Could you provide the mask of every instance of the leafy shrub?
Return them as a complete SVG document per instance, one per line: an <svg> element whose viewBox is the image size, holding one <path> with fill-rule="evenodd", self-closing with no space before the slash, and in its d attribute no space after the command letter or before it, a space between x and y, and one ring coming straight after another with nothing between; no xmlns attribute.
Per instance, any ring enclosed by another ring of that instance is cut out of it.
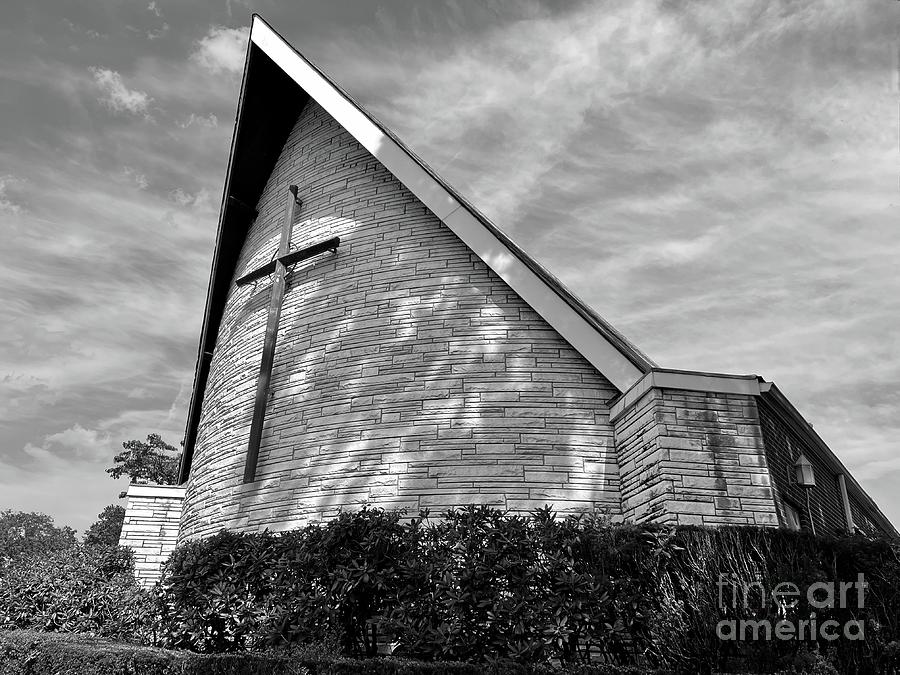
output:
<svg viewBox="0 0 900 675"><path fill-rule="evenodd" d="M399 514L371 508L288 533L223 533L179 546L168 563L157 591L161 644L211 653L315 643L332 644L328 651L349 656L373 656L379 649L426 660L449 659L493 665L560 663L570 667L605 664L680 668L687 672L708 672L711 668L806 669L833 662L841 672L874 672L898 667L900 631L900 548L895 541L819 537L784 530L611 525L595 516L557 518L548 508L526 517L507 514L485 507L470 507L431 521L426 514L402 521ZM726 578L736 586L760 584L770 593L779 582L792 582L803 590L815 581L855 581L862 572L869 584L864 608L816 608L803 599L790 609L770 603L756 608L720 601L718 579ZM798 619L812 613L821 621L857 619L866 623L865 641L722 641L715 630L721 619Z"/></svg>
<svg viewBox="0 0 900 675"><path fill-rule="evenodd" d="M823 663L833 661L840 672L889 672L900 665L889 645L900 636L900 542L893 540L870 540L863 537L815 537L806 532L746 527L709 529L686 527L674 529L669 547L672 558L658 571L657 612L651 623L651 639L646 642L650 662L675 664L697 668L710 664L768 671L783 667L828 668ZM819 625L830 619L842 625L853 619L865 624L865 640L778 640L723 641L717 637L716 624L722 619L746 619L797 622L814 616ZM805 592L815 582L832 583L837 590L841 582L856 582L860 573L868 584L863 607L815 607L808 602ZM771 599L775 586L788 581L803 591L793 607L781 607ZM764 603L752 596L749 608L734 592L746 588L761 589L768 601ZM810 656L825 661L814 666L802 665ZM723 590L718 587L719 579L728 581Z"/></svg>
<svg viewBox="0 0 900 675"><path fill-rule="evenodd" d="M57 632L87 632L116 637L139 637L150 617L146 616L149 606L147 593L138 588L134 580L131 550L115 547L91 547L76 545L70 549L0 561L0 629L33 629Z"/></svg>
<svg viewBox="0 0 900 675"><path fill-rule="evenodd" d="M629 662L634 638L647 632L644 620L652 593L642 587L651 580L623 567L635 546L650 555L652 537L621 537L629 528L610 528L602 519L592 516L557 519L549 509L540 510L531 517L513 516L485 507L449 512L443 521L425 526L419 518L409 524L409 537L414 545L398 566L402 580L396 602L384 621L398 640L397 652L427 658L456 658L479 661L500 657L536 663L559 659L566 663L589 662L600 655L613 662Z"/></svg>
<svg viewBox="0 0 900 675"><path fill-rule="evenodd" d="M378 638L373 621L386 610L388 600L397 597L399 578L394 564L403 554L405 527L399 524L400 514L366 509L355 513L344 513L329 523L279 535L264 533L251 535L226 532L179 547L168 561L158 592L165 634L161 638L163 645L215 652L335 639L345 654L374 655Z"/></svg>

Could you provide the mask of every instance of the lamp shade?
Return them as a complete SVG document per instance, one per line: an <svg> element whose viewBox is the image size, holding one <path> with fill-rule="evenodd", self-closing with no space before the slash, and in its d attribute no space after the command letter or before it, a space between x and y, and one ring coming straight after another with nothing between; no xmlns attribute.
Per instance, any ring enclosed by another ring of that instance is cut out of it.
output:
<svg viewBox="0 0 900 675"><path fill-rule="evenodd" d="M815 481L813 467L804 454L800 454L794 464L796 483L802 487L807 488L811 488L815 486Z"/></svg>

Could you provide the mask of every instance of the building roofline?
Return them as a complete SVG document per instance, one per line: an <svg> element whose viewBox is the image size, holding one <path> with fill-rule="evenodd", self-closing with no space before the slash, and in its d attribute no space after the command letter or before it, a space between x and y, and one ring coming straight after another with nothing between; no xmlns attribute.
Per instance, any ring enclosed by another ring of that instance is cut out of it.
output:
<svg viewBox="0 0 900 675"><path fill-rule="evenodd" d="M764 382L761 386L760 398L772 408L795 432L807 441L814 453L838 475L844 475L848 491L880 526L895 537L900 537L900 534L888 517L883 513L874 501L859 484L850 472L809 423L773 382Z"/></svg>
<svg viewBox="0 0 900 675"><path fill-rule="evenodd" d="M655 367L627 390L617 397L610 401L610 421L614 422L632 407L650 388L660 388L730 394L760 395L760 378L756 375L739 375L661 368Z"/></svg>
<svg viewBox="0 0 900 675"><path fill-rule="evenodd" d="M232 205L232 187L240 173L249 171L237 157L242 153L247 154L245 137L252 132L247 123L248 90L258 99L265 86L261 56L268 59L298 86L304 96L314 99L352 135L502 279L619 390L624 391L656 365L604 319L567 288L455 190L390 131L286 41L257 14L253 16L224 191L185 438L179 482L188 480L210 362L229 285L235 274L236 255L222 255L226 241L232 246L245 235L250 220L234 215L239 207ZM255 171L269 173L272 165L265 169L265 150L254 156ZM242 202L253 205L258 195L251 195ZM228 234L230 229L244 228L240 236ZM272 138L264 139L270 146Z"/></svg>
<svg viewBox="0 0 900 675"><path fill-rule="evenodd" d="M825 442L777 386L756 375L740 375L658 368L654 368L626 391L610 401L610 422L614 423L636 404L651 388L670 389L753 396L767 405L798 435L805 440L811 451L836 474L844 476L848 491L873 520L885 531L900 537L897 530Z"/></svg>

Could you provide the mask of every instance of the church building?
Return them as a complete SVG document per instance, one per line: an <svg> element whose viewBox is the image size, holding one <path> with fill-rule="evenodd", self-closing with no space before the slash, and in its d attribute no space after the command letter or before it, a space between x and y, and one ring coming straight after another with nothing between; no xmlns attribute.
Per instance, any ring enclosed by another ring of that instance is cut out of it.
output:
<svg viewBox="0 0 900 675"><path fill-rule="evenodd" d="M828 533L898 534L892 524L778 387L758 376L685 371L660 367L558 281L259 17L254 15L218 228L178 486L131 485L121 543L134 547L141 580L152 583L175 543L227 530L289 530L365 505L437 513L466 504L485 504L517 513L551 504L559 514L600 510L614 520L679 524L779 526Z"/></svg>

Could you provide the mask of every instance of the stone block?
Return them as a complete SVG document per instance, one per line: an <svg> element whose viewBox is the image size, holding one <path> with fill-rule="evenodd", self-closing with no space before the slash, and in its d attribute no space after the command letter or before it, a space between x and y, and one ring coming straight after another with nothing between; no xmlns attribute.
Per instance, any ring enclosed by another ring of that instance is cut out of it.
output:
<svg viewBox="0 0 900 675"><path fill-rule="evenodd" d="M754 467L767 467L765 456L761 454L739 454L739 462L741 466Z"/></svg>
<svg viewBox="0 0 900 675"><path fill-rule="evenodd" d="M779 523L777 514L773 512L764 513L764 512L753 513L754 521L757 525L778 527Z"/></svg>
<svg viewBox="0 0 900 675"><path fill-rule="evenodd" d="M669 500L665 503L667 512L677 514L690 514L715 515L716 511L714 503L709 502L673 500Z"/></svg>
<svg viewBox="0 0 900 675"><path fill-rule="evenodd" d="M682 476L681 483L684 488L694 488L707 489L724 490L726 487L726 482L724 478L716 477Z"/></svg>
<svg viewBox="0 0 900 675"><path fill-rule="evenodd" d="M668 459L672 462L715 465L715 458L713 453L709 451L670 449L668 451Z"/></svg>
<svg viewBox="0 0 900 675"><path fill-rule="evenodd" d="M658 447L669 449L678 449L683 450L698 451L702 450L703 446L702 440L695 438L690 438L667 436L659 436L656 440Z"/></svg>
<svg viewBox="0 0 900 675"><path fill-rule="evenodd" d="M734 485L729 485L727 491L729 496L743 497L764 498L772 499L772 491L770 487L760 486Z"/></svg>

